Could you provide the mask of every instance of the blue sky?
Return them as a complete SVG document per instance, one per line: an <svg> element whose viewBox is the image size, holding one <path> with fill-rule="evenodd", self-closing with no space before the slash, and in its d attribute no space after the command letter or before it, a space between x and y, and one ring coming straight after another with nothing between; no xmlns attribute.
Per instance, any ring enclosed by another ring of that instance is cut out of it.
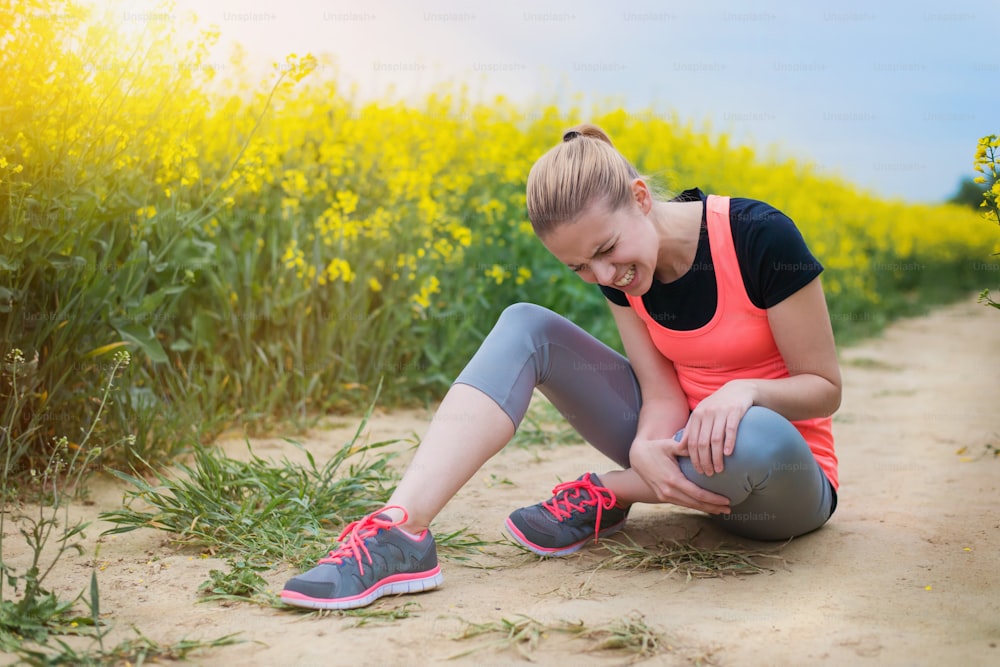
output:
<svg viewBox="0 0 1000 667"><path fill-rule="evenodd" d="M681 2L661 0L621 2L586 0L475 0L367 0L177 0L177 13L194 8L204 25L216 24L223 33L217 60L224 75L226 49L236 40L245 43L251 61L263 71L290 52L331 53L341 77L353 82L364 97L418 96L445 81L467 81L477 97L501 93L522 102L608 101L634 112L672 112L760 149L806 161L876 194L916 201L939 201L954 192L962 176L972 176L971 160L978 137L1000 131L1000 4L994 0L801 2L770 0ZM140 24L154 4L134 0L107 0L128 24Z"/></svg>

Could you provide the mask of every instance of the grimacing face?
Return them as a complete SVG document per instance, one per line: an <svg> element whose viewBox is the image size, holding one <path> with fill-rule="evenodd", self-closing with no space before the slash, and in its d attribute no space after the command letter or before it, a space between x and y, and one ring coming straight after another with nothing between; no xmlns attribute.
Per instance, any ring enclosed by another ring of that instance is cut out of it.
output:
<svg viewBox="0 0 1000 667"><path fill-rule="evenodd" d="M591 207L572 221L557 226L540 240L553 255L587 282L612 287L632 296L640 296L650 289L656 270L659 241L651 222L644 212L641 203L634 202L630 205L609 213L605 205L599 204Z"/></svg>

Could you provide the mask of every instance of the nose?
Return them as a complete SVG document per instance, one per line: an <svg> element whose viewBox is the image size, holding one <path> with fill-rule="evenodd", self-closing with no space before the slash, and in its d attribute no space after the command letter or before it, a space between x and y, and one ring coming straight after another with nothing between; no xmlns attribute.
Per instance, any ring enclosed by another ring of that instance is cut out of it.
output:
<svg viewBox="0 0 1000 667"><path fill-rule="evenodd" d="M611 263L601 260L595 260L591 262L591 267L595 277L599 283L606 286L611 284L615 276L615 268Z"/></svg>

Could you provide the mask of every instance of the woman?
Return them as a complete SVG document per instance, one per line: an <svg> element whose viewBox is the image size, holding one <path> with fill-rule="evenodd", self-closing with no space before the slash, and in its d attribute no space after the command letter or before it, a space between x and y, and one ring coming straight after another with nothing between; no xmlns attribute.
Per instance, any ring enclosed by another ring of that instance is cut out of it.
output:
<svg viewBox="0 0 1000 667"><path fill-rule="evenodd" d="M707 196L694 189L662 202L600 128L586 124L572 129L530 169L527 186L528 214L538 238L557 259L602 290L609 301L627 356L623 357L559 315L533 304L509 306L441 403L415 456L385 508L346 527L337 547L313 569L288 581L281 597L286 603L309 608L340 609L364 606L384 595L430 590L442 582L429 523L475 472L511 439L537 386L583 437L620 467L600 474L589 473L555 488L551 499L513 512L505 524L514 539L539 555L565 555L622 528L633 503L670 503L703 511L735 535L764 540L786 539L818 529L836 509L837 467L829 418L840 405L841 382L829 316L818 276L822 270L790 219L760 201Z"/></svg>

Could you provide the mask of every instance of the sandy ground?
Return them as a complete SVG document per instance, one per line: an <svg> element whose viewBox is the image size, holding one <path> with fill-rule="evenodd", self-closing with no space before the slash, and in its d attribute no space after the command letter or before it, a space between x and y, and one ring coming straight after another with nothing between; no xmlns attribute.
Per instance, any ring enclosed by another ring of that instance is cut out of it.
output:
<svg viewBox="0 0 1000 667"><path fill-rule="evenodd" d="M109 641L132 635L131 626L160 643L238 633L246 643L193 655L194 664L255 666L468 664L505 665L521 660L514 650L485 649L452 661L447 659L486 641L453 639L469 622L484 623L529 616L545 623L579 620L596 627L636 613L669 638L670 648L643 664L782 665L1000 665L1000 459L988 454L987 445L1000 446L1000 313L974 303L974 298L924 317L897 323L882 336L841 350L845 386L843 406L834 420L841 476L840 505L829 525L780 548L787 563L770 574L721 579L686 579L675 574L595 569L603 553L595 548L565 559L538 560L505 546L492 547L491 570L444 560L445 585L436 591L377 602L386 609L413 602L410 618L355 627L357 619L238 604L198 603L197 586L224 562L172 546L164 534L149 529L100 539L101 521L88 530L85 555L67 557L47 583L71 597L87 587L96 547L103 608L116 631ZM501 539L501 524L510 510L543 499L558 481L609 468L607 461L584 444L508 448L492 460L445 509L433 527L438 533L469 526L486 540ZM698 534L698 543L760 550L775 545L737 540L713 529L696 513L667 506L636 506L626 534L643 544ZM618 665L627 662L621 654L583 651L587 644L550 633L532 654L538 664ZM421 410L378 415L368 427L373 439L422 435L429 415ZM359 421L347 427L311 433L307 442L319 461L341 446ZM77 510L90 518L121 503L122 488L105 481L94 488L93 504ZM278 459L289 447L277 438L254 442L257 454ZM276 591L293 572L283 567L267 576ZM236 455L246 446L235 440L221 443ZM15 546L16 532L8 530L6 549ZM7 553L13 565L21 558L15 547Z"/></svg>

